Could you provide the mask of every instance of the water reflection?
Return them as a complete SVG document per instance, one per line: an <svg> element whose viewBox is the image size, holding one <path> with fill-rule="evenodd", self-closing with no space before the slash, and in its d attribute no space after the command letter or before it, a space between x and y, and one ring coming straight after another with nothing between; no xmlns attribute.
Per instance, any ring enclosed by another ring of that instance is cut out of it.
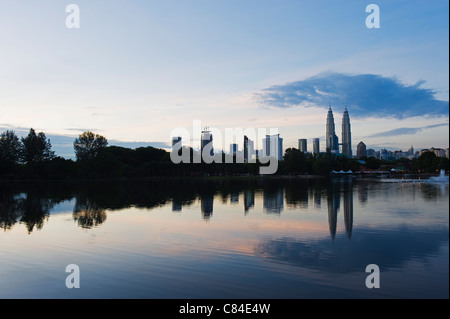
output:
<svg viewBox="0 0 450 319"><path fill-rule="evenodd" d="M263 205L265 212L270 213L280 214L282 211L284 207L284 189L282 188L278 188L274 189L270 188L269 189L265 189L263 193Z"/></svg>
<svg viewBox="0 0 450 319"><path fill-rule="evenodd" d="M244 207L245 215L249 212L250 208L253 208L255 204L255 190L253 189L244 189L243 193L244 199Z"/></svg>
<svg viewBox="0 0 450 319"><path fill-rule="evenodd" d="M354 218L353 193L358 198L361 208L369 202L369 194L378 194L375 196L392 196L385 184L369 182L364 180L356 182L344 179L331 181L293 181L211 182L187 180L177 181L154 181L142 183L130 182L104 183L29 185L0 185L0 227L6 231L11 229L16 223L24 224L29 233L36 229L41 229L57 205L64 201L74 200L72 216L80 227L85 228L100 227L107 219L107 212L133 207L150 209L170 204L173 212L182 212L183 207L192 205L199 199L201 216L207 221L213 218L215 200L221 205L230 204L237 209L241 208L246 216L255 206L256 193L263 195L257 199L262 201L263 213L281 215L286 208L298 211L309 209L320 211L323 202L327 204L329 233L332 240L336 239L339 212L343 213L345 232L348 239L352 237ZM415 197L417 192L426 202L435 202L448 195L449 185L419 184L417 185L396 185L395 189L400 193L404 187L409 187L405 192Z"/></svg>
<svg viewBox="0 0 450 319"><path fill-rule="evenodd" d="M229 297L254 296L263 291L270 297L311 297L314 292L320 297L337 296L342 293L352 297L372 297L374 292L366 289L364 284L366 264L377 263L383 271L383 288L376 292L388 297L404 297L405 291L414 296L448 296L448 185L385 184L366 180L336 179L332 180L279 180L234 182L194 180L105 183L26 185L0 185L0 226L3 230L5 249L0 251L1 271L7 287L21 287L16 283L25 281L23 274L29 275L28 259L45 270L44 278L28 289L33 296L42 294L50 269L65 260L67 247L73 247L69 262L90 262L83 265L86 274L96 274L85 281L89 297L105 297L115 290L121 298L135 292L137 297L160 296L179 297L195 290L195 297L223 297L224 290L232 292ZM99 288L112 278L122 278L125 273L127 280L116 280L107 289ZM42 229L42 233L33 240L23 240L27 235ZM13 229L18 223L25 227L21 236ZM58 295L60 291L49 288L45 293ZM105 264L110 265L103 275L98 272ZM213 284L203 278L213 278Z"/></svg>
<svg viewBox="0 0 450 319"><path fill-rule="evenodd" d="M78 222L78 225L83 228L91 228L97 226L101 224L106 220L107 216L106 211L96 202L87 197L86 194L81 194L76 197L76 203L74 207L73 215L73 219Z"/></svg>
<svg viewBox="0 0 450 319"><path fill-rule="evenodd" d="M213 194L206 194L200 196L201 204L201 210L202 216L205 221L207 221L211 218L213 211L213 206L214 198Z"/></svg>
<svg viewBox="0 0 450 319"><path fill-rule="evenodd" d="M306 241L293 238L284 238L268 239L259 243L255 248L255 253L276 262L287 263L294 266L303 267L335 273L349 273L355 271L359 271L375 261L386 270L400 268L409 261L421 261L426 263L427 259L438 254L443 244L448 242L448 231L439 226L430 231L419 231L415 228L405 227L401 229L401 237L398 229L379 229L375 237L373 231L364 227L358 230L358 241L352 242L351 250L348 245L330 245L328 239L321 239L313 241Z"/></svg>
<svg viewBox="0 0 450 319"><path fill-rule="evenodd" d="M0 187L0 227L5 230L9 230L17 223L24 224L29 234L33 232L33 230L37 229L39 230L43 228L45 219L49 217L51 210L59 203L63 201L67 198L58 190L52 191L45 187L29 187L26 192L22 192L13 187L5 187L4 185Z"/></svg>

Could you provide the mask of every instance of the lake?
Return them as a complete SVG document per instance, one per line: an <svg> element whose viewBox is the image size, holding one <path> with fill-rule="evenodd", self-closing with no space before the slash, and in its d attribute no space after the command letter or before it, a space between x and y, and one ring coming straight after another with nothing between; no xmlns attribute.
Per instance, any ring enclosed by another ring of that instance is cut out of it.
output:
<svg viewBox="0 0 450 319"><path fill-rule="evenodd" d="M385 298L449 298L449 183L386 183L374 179L336 178L332 179L286 180L166 180L113 182L0 184L0 298L61 298L218 299L232 298L236 299ZM79 288L67 288L66 279L76 273L65 269L69 265L77 265ZM374 275L379 279L380 288L368 288L365 280ZM376 264L380 273L366 272L366 266Z"/></svg>

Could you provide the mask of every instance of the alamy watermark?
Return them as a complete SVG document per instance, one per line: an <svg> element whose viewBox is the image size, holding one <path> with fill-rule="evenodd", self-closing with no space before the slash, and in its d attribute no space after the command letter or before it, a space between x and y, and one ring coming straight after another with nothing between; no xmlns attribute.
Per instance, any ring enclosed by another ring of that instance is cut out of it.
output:
<svg viewBox="0 0 450 319"><path fill-rule="evenodd" d="M370 13L366 18L365 23L367 28L371 29L374 28L380 28L380 9L378 5L374 4L368 4L365 9L366 13Z"/></svg>
<svg viewBox="0 0 450 319"><path fill-rule="evenodd" d="M70 289L75 288L80 288L80 269L78 265L74 264L69 264L68 266L67 264L65 271L66 273L70 273L66 278L65 283L66 287Z"/></svg>
<svg viewBox="0 0 450 319"><path fill-rule="evenodd" d="M70 4L66 6L66 13L70 13L69 14L66 18L65 23L66 27L70 29L76 29L80 28L80 10L78 5L74 4Z"/></svg>
<svg viewBox="0 0 450 319"><path fill-rule="evenodd" d="M367 277L365 283L367 288L371 289L374 288L380 288L380 269L378 265L374 264L369 264L368 266L367 264L365 271L366 273L370 273Z"/></svg>
<svg viewBox="0 0 450 319"><path fill-rule="evenodd" d="M282 149L282 143L277 128L271 128L267 130L266 128L225 128L224 133L218 128L202 128L200 120L193 120L192 133L186 128L176 128L171 131L171 135L172 139L176 138L172 144L172 149L170 153L171 161L176 164L183 163L204 163L208 164L225 162L226 163L255 163L258 161L262 164L269 164L265 166L260 166L260 174L275 174L278 168L278 160L281 160L279 149ZM224 141L234 141L238 139L246 139L248 145L243 147L247 150L244 156L224 156ZM264 140L262 149L258 151L258 156L255 156L256 142ZM197 149L192 144L193 140L201 143ZM191 148L193 151L191 160Z"/></svg>

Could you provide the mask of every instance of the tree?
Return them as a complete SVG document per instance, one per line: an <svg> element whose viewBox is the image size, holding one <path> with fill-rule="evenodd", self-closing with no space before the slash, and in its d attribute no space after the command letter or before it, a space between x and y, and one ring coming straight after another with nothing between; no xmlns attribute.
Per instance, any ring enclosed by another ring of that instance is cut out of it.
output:
<svg viewBox="0 0 450 319"><path fill-rule="evenodd" d="M20 157L21 144L19 139L13 131L5 131L0 136L0 165L7 165L16 163L19 161Z"/></svg>
<svg viewBox="0 0 450 319"><path fill-rule="evenodd" d="M50 140L47 140L45 134L41 132L37 134L33 128L31 128L27 137L21 139L22 141L22 145L20 155L22 162L28 164L33 163L37 163L50 160L54 158L55 156L54 152L51 150L52 146Z"/></svg>
<svg viewBox="0 0 450 319"><path fill-rule="evenodd" d="M285 166L289 173L296 174L300 173L308 171L307 170L307 160L306 155L302 152L295 148L289 148L285 150L284 160Z"/></svg>
<svg viewBox="0 0 450 319"><path fill-rule="evenodd" d="M102 136L89 131L86 131L80 135L74 142L74 149L77 161L89 161L93 159L98 155L99 151L107 146L108 142L106 138Z"/></svg>

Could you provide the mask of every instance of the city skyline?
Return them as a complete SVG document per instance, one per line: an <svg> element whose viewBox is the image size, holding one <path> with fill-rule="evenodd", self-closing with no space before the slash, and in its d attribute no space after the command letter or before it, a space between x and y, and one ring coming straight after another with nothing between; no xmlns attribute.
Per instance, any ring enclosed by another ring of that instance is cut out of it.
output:
<svg viewBox="0 0 450 319"><path fill-rule="evenodd" d="M380 29L367 29L365 5L358 1L313 3L288 0L280 4L269 1L221 1L167 2L150 1L130 4L112 1L107 4L78 1L81 25L79 29L67 29L65 5L52 0L44 3L22 3L6 0L0 4L0 40L4 45L0 55L2 70L0 77L0 131L13 130L20 136L25 136L30 128L44 132L50 139L58 156L73 157L73 140L87 130L103 135L114 145L135 147L148 146L170 149L170 131L177 127L189 127L194 119L222 130L228 127L252 127L277 128L283 139L284 149L298 146L298 138L307 139L311 151L314 138L321 138L321 152L326 149L323 115L331 103L336 120L340 119L347 105L352 127L352 153L356 154L356 146L361 140L371 149L408 149L412 143L416 149L449 147L448 1L403 2L379 1L381 24Z"/></svg>

